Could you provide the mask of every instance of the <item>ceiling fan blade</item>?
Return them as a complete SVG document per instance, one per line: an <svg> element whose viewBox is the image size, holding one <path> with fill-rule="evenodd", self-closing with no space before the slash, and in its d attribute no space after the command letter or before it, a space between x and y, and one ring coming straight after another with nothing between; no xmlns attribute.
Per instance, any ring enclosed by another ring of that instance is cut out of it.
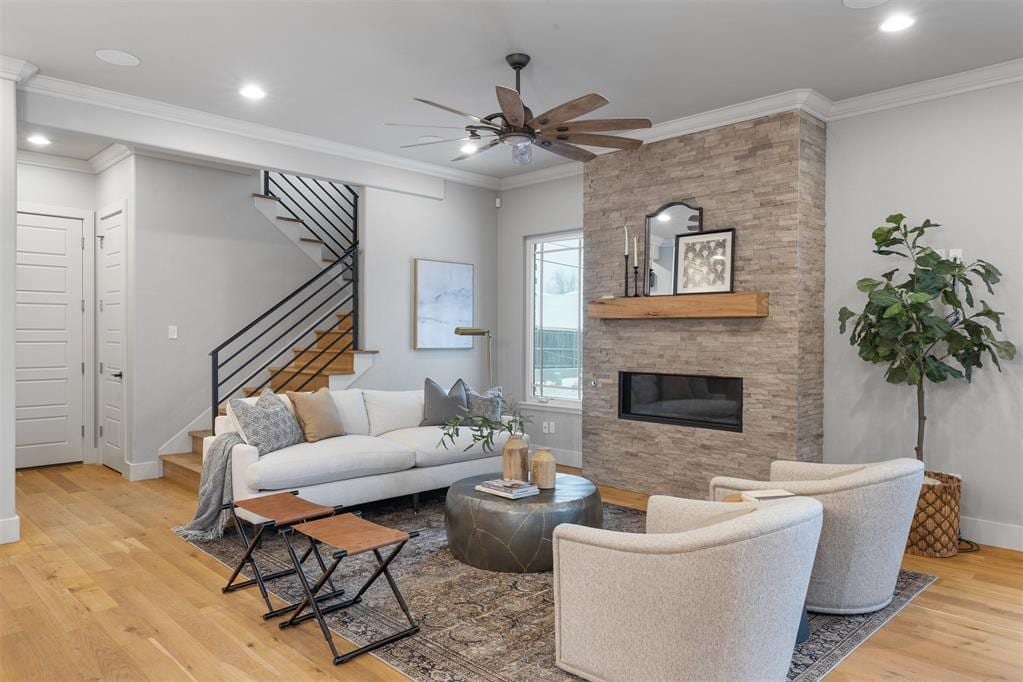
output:
<svg viewBox="0 0 1023 682"><path fill-rule="evenodd" d="M543 129L543 133L548 134L569 132L573 133L582 132L592 132L630 130L653 127L650 119L642 118L619 118L617 119L596 119L566 122L559 125Z"/></svg>
<svg viewBox="0 0 1023 682"><path fill-rule="evenodd" d="M402 145L398 148L409 148L444 143L458 141L466 141L473 138L467 137L461 138L455 138L449 139L435 140L427 142L417 143L405 145Z"/></svg>
<svg viewBox="0 0 1023 682"><path fill-rule="evenodd" d="M385 126L396 127L432 128L445 129L455 129L464 130L464 126L450 125L415 124L399 123L384 123Z"/></svg>
<svg viewBox="0 0 1023 682"><path fill-rule="evenodd" d="M413 98L414 100L440 109L454 114L468 118L477 123L485 123L482 118L473 115L426 99L418 98Z"/></svg>
<svg viewBox="0 0 1023 682"><path fill-rule="evenodd" d="M512 89L501 86L496 86L496 92L498 101L503 115L507 123L514 127L521 127L525 121L524 107L519 93Z"/></svg>
<svg viewBox="0 0 1023 682"><path fill-rule="evenodd" d="M555 140L544 139L537 142L537 146L548 151L576 161L586 162L596 157L596 154L568 143Z"/></svg>
<svg viewBox="0 0 1023 682"><path fill-rule="evenodd" d="M643 142L637 139L609 135L605 135L586 133L556 133L553 135L545 136L545 139L553 139L574 144L622 149L634 149L642 146Z"/></svg>
<svg viewBox="0 0 1023 682"><path fill-rule="evenodd" d="M481 146L471 153L463 153L453 158L451 161L460 161L477 155L494 147L499 143L499 139L494 139L485 145Z"/></svg>
<svg viewBox="0 0 1023 682"><path fill-rule="evenodd" d="M529 120L528 125L535 128L549 128L591 112L609 103L606 98L596 93L591 93L562 104Z"/></svg>

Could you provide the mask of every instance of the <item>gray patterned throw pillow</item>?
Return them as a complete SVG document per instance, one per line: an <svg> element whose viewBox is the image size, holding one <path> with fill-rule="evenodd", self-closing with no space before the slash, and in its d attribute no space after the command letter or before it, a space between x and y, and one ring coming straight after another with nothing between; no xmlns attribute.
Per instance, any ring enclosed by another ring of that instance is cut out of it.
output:
<svg viewBox="0 0 1023 682"><path fill-rule="evenodd" d="M466 392L468 403L469 414L472 416L482 416L493 421L500 421L503 405L503 393L501 387L492 387L481 394L476 391L470 386L466 385Z"/></svg>
<svg viewBox="0 0 1023 682"><path fill-rule="evenodd" d="M231 399L230 405L241 429L243 435L248 444L256 447L260 456L304 441L302 430L294 416L282 400L269 389L265 388L255 404L250 404L238 399Z"/></svg>

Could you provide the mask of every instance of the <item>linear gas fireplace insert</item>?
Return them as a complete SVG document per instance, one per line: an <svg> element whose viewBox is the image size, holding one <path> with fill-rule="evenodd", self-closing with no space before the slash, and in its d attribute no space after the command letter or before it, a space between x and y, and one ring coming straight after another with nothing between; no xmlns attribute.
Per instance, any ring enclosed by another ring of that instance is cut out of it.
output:
<svg viewBox="0 0 1023 682"><path fill-rule="evenodd" d="M666 423L694 427L742 432L742 407L743 383L742 378L619 371L619 418L642 421Z"/></svg>

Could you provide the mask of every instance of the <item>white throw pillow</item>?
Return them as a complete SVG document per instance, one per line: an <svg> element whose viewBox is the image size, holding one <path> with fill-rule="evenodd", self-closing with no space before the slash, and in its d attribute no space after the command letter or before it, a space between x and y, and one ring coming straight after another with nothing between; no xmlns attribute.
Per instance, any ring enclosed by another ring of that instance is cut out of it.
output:
<svg viewBox="0 0 1023 682"><path fill-rule="evenodd" d="M346 434L351 435L370 435L370 428L362 389L347 389L340 391L330 391L331 395L341 417L341 422Z"/></svg>
<svg viewBox="0 0 1023 682"><path fill-rule="evenodd" d="M230 399L227 402L225 415L228 421L228 427L230 431L238 433L247 444L249 444L244 434L239 422L232 409ZM285 405L294 417L294 406L288 397L283 394L275 394ZM237 399L249 405L255 405L258 399L258 395L251 397Z"/></svg>
<svg viewBox="0 0 1023 682"><path fill-rule="evenodd" d="M364 390L363 395L369 422L369 435L374 436L400 429L420 426L424 418L424 394L423 390L403 391L384 391Z"/></svg>

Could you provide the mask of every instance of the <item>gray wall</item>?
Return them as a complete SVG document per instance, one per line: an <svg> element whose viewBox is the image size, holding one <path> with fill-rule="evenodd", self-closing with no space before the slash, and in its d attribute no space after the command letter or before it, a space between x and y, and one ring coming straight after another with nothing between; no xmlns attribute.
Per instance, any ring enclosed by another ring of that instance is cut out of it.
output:
<svg viewBox="0 0 1023 682"><path fill-rule="evenodd" d="M485 340L476 338L473 350L414 350L412 344L412 270L414 257L475 264L475 325L496 330L498 305L496 260L497 248L497 215L494 191L446 182L444 199L438 200L368 188L362 194L360 235L361 253L362 348L380 351L371 369L353 384L362 388L395 390L421 388L427 376L447 387L461 377L476 388L487 383Z"/></svg>
<svg viewBox="0 0 1023 682"><path fill-rule="evenodd" d="M134 463L153 460L162 445L209 407L210 368L207 352L317 271L317 267L255 208L250 194L259 188L256 176L136 155L135 167L134 266L134 398L133 403ZM178 325L178 340L167 339L167 325Z"/></svg>
<svg viewBox="0 0 1023 682"><path fill-rule="evenodd" d="M91 173L87 173L51 168L18 162L17 168L18 201L70 208L75 208L91 211L95 209L96 195L96 176Z"/></svg>
<svg viewBox="0 0 1023 682"><path fill-rule="evenodd" d="M1005 275L993 298L984 293L994 308L1005 312L1004 335L1023 349L1023 216L1021 212L1021 135L1023 116L1023 84L1013 84L831 123L828 130L825 391L825 462L850 462L912 456L915 439L915 394L912 387L887 385L882 379L883 368L866 365L838 332L836 317L840 306L861 307L863 298L853 287L858 278L877 275L896 265L872 252L871 230L893 212L904 212L914 223L928 217L942 224L932 245L937 248L962 248L967 262L979 257L993 262ZM973 383L928 384L927 464L930 468L963 475L963 535L976 540L1023 550L1023 382L1020 371L1023 358L1004 364L1002 375L989 366L976 373Z"/></svg>
<svg viewBox="0 0 1023 682"><path fill-rule="evenodd" d="M503 386L506 396L516 401L525 399L526 326L524 317L527 292L525 278L525 238L533 236L581 229L583 224L582 174L575 176L505 191L501 193L502 205L498 212L498 271L499 309L498 332L495 339L498 382ZM523 412L534 420L526 429L535 444L554 448L560 463L579 466L582 436L581 411L530 406L523 406ZM555 421L556 434L543 434L541 427L543 421Z"/></svg>

